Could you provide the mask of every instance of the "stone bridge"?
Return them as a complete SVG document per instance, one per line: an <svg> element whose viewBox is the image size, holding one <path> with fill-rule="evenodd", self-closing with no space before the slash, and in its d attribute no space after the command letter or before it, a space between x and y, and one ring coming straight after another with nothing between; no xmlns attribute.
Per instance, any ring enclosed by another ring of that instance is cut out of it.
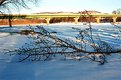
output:
<svg viewBox="0 0 121 80"><path fill-rule="evenodd" d="M32 18L31 19L37 18L35 19L41 19L39 18L43 19L42 18L46 20L47 24L50 24L50 20L53 18L67 17L71 17L74 18L75 24L77 24L80 17L86 17L84 18L89 17L87 18L91 17L95 18L97 23L100 23L100 20L104 18L108 17L112 18L113 22L114 23L115 23L117 18L120 17L121 17L121 14L87 14L73 13L57 13L53 14L38 14L24 15L0 15L0 18L5 18L3 17L8 18L12 18L16 19L17 18L28 19Z"/></svg>

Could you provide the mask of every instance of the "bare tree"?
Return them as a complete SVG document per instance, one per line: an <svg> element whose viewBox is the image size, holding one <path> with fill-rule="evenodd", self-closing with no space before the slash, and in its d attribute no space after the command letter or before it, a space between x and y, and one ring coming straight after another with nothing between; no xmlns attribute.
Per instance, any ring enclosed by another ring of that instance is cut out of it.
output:
<svg viewBox="0 0 121 80"><path fill-rule="evenodd" d="M3 9L3 12L6 8L9 12L11 8L19 9L21 7L25 8L29 8L28 2L29 3L30 2L34 4L37 3L37 0L0 0L0 9L1 13Z"/></svg>
<svg viewBox="0 0 121 80"><path fill-rule="evenodd" d="M34 4L37 3L37 0L0 0L0 12L1 14L5 14L7 12L8 13L12 13L12 9L16 9L16 11L17 9L19 12L21 7L29 9L29 5L28 4L29 2ZM10 14L8 18L9 24L10 28L12 26L11 21L12 17Z"/></svg>
<svg viewBox="0 0 121 80"><path fill-rule="evenodd" d="M95 39L90 32L90 29L87 29L81 30L77 28L75 29L79 31L79 35L75 37L77 41L76 42L68 39L62 39L54 35L53 36L53 32L48 32L44 27L40 26L36 26L37 28L41 32L37 32L37 34L35 35L30 35L29 37L33 39L33 42L30 44L26 44L21 48L17 49L13 51L9 51L7 52L13 55L13 54L17 54L21 57L20 58L19 62L26 61L24 60L39 61L43 61L50 60L59 56L63 56L64 61L65 60L69 57L76 60L80 60L84 58L86 58L96 62L100 62L98 63L103 64L106 62L106 58L105 55L109 55L111 53L112 49L106 42L100 40L100 38L98 38L98 44L94 42L94 38ZM94 51L89 51L86 47L94 49L92 50ZM23 47L26 45L27 45L27 47ZM32 31L34 31L33 29Z"/></svg>
<svg viewBox="0 0 121 80"><path fill-rule="evenodd" d="M116 10L115 10L111 12L113 13L111 14L117 14Z"/></svg>
<svg viewBox="0 0 121 80"><path fill-rule="evenodd" d="M37 34L35 35L29 35L29 39L30 38L34 41L30 43L32 44L24 44L27 46L22 46L24 47L11 51L9 49L7 53L12 54L10 55L18 54L18 55L20 58L19 62L26 61L26 60L35 61L44 61L51 60L56 58L60 58L60 56L63 56L63 60L66 60L68 57L73 59L76 60L80 60L85 59L85 58L93 61L98 62L101 64L103 64L107 62L106 57L111 54L114 53L121 53L121 51L120 49L118 50L115 49L109 44L103 40L101 39L99 35L93 35L93 31L94 31L91 25L91 20L90 20L92 16L91 16L88 13L84 15L91 17L86 21L88 21L87 24L88 27L84 29L78 28L71 28L78 31L78 35L75 36L75 40L64 39L60 38L54 34L56 34L56 32L50 32L47 30L42 26L36 26L36 29L40 30L38 31L40 32L36 32L31 26L29 26L32 32L28 32L31 33L33 32ZM120 32L121 27L118 26L113 24L115 27L119 29Z"/></svg>
<svg viewBox="0 0 121 80"><path fill-rule="evenodd" d="M120 8L111 12L114 14L121 14L121 9Z"/></svg>

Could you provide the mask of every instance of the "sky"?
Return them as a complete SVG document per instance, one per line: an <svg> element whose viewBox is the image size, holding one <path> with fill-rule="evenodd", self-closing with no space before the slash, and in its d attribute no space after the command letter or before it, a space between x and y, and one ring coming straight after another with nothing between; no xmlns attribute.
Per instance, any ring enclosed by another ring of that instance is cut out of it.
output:
<svg viewBox="0 0 121 80"><path fill-rule="evenodd" d="M40 1L36 4L30 4L29 2L28 6L32 9L20 9L20 13L26 14L31 13L46 12L57 12L61 11L66 12L77 12L87 10L94 10L99 11L105 13L110 13L114 10L121 8L121 0L37 0ZM16 12L17 11L13 12L16 13Z"/></svg>

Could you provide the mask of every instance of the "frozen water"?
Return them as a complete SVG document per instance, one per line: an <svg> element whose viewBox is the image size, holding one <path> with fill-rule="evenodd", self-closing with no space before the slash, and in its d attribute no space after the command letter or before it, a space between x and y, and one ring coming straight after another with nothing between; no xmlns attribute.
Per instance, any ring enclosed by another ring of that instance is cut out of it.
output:
<svg viewBox="0 0 121 80"><path fill-rule="evenodd" d="M21 30L26 29L26 27L24 26L14 26L13 28L9 28L9 27L4 28L5 26L4 27L0 27L0 36L0 80L120 80L121 78L121 55L119 54L113 54L108 57L107 56L108 63L107 63L104 65L99 65L95 62L88 60L83 60L79 61L75 60L70 60L70 59L65 61L55 60L48 61L32 62L15 62L16 55L12 56L6 55L8 54L4 54L1 52L5 49L9 49L12 50L21 47L25 43L31 41L26 35L12 34L10 33L13 32L18 32ZM115 47L118 49L121 45L121 41L118 35L120 34L118 30L110 24L92 24L93 29L91 30L95 31L93 33L94 36L100 35L101 39L107 42L114 47ZM78 25L72 24L54 24L50 25L43 25L43 27L51 32L51 31L55 31L58 33L53 35L55 35L61 38L66 39L70 39L74 40L75 35L78 35L78 31L75 29L71 29L73 28L77 28L84 29L88 28L87 25L77 24Z"/></svg>

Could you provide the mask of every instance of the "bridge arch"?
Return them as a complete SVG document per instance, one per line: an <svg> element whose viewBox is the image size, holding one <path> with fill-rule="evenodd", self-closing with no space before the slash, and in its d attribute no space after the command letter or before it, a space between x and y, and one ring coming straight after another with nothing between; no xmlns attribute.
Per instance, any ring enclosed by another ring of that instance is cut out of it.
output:
<svg viewBox="0 0 121 80"><path fill-rule="evenodd" d="M54 17L50 19L50 23L57 23L66 22L70 22L70 23L74 22L74 17Z"/></svg>
<svg viewBox="0 0 121 80"><path fill-rule="evenodd" d="M121 22L121 17L117 17L116 21L119 22Z"/></svg>
<svg viewBox="0 0 121 80"><path fill-rule="evenodd" d="M103 23L109 22L113 22L113 21L112 17L101 17L100 22Z"/></svg>

